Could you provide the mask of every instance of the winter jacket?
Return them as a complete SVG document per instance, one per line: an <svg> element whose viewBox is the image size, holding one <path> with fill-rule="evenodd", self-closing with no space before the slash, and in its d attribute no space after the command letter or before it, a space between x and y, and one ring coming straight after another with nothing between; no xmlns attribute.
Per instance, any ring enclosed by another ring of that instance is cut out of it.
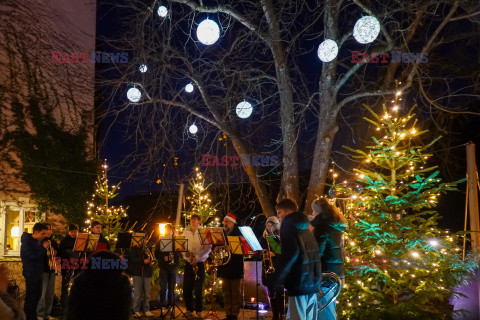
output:
<svg viewBox="0 0 480 320"><path fill-rule="evenodd" d="M0 291L0 320L25 320L26 317L24 311L20 307L17 301L6 292L4 291Z"/></svg>
<svg viewBox="0 0 480 320"><path fill-rule="evenodd" d="M76 238L73 238L69 236L71 235L66 235L66 237L60 242L58 252L58 256L62 258L63 259L77 258L78 254L77 253L73 251L76 240Z"/></svg>
<svg viewBox="0 0 480 320"><path fill-rule="evenodd" d="M131 276L152 277L153 271L151 264L145 264L144 261L147 257L144 253L142 248L129 248L128 252L126 257L128 261L128 269L127 273Z"/></svg>
<svg viewBox="0 0 480 320"><path fill-rule="evenodd" d="M45 254L43 258L43 262L44 266L43 271L45 273L55 272L55 270L53 270L50 268L50 264L48 254L49 249L45 251ZM46 238L42 241L44 242L47 241L51 241L51 245L57 254L56 255L58 258L58 250L59 248L57 242L50 237L51 238Z"/></svg>
<svg viewBox="0 0 480 320"><path fill-rule="evenodd" d="M122 320L129 320L132 293L129 278L123 274L121 269L85 269L74 279L68 300L67 313L66 320L105 320L109 319ZM104 251L94 255L94 258L109 259L118 259L118 256L111 252Z"/></svg>
<svg viewBox="0 0 480 320"><path fill-rule="evenodd" d="M41 243L41 242L32 237L32 234L24 232L21 237L21 247L20 252L23 268L23 276L41 276L43 272L44 268L44 257L46 254L46 250Z"/></svg>
<svg viewBox="0 0 480 320"><path fill-rule="evenodd" d="M102 235L104 234L100 234L100 237L95 250L93 253L95 253L104 250L110 250L110 246L108 242L104 236Z"/></svg>
<svg viewBox="0 0 480 320"><path fill-rule="evenodd" d="M332 272L336 274L341 278L344 278L345 270L344 266L345 258L344 238L343 234L347 225L340 222L336 223L321 212L314 219L311 223L314 227L313 234L318 243L321 257L322 268L323 272Z"/></svg>
<svg viewBox="0 0 480 320"><path fill-rule="evenodd" d="M181 254L180 252L175 252L173 253L174 257L174 263L172 264L168 263L170 262L165 261L165 256L170 257L170 252L161 252L160 249L159 243L156 244L154 253L155 257L158 262L158 265L160 269L169 270L173 270L177 268L180 260Z"/></svg>
<svg viewBox="0 0 480 320"><path fill-rule="evenodd" d="M224 266L218 267L217 273L219 278L230 279L242 279L244 274L244 266L243 259L242 255L238 254L231 254L231 258L229 262ZM226 236L241 236L241 232L236 224L235 225L231 232Z"/></svg>
<svg viewBox="0 0 480 320"><path fill-rule="evenodd" d="M273 277L273 286L276 290L283 284L287 290L288 296L294 296L314 294L319 292L321 277L321 268L319 248L317 242L312 234L308 229L309 221L307 216L301 212L295 212L286 216L282 221L280 234L281 250L279 265Z"/></svg>

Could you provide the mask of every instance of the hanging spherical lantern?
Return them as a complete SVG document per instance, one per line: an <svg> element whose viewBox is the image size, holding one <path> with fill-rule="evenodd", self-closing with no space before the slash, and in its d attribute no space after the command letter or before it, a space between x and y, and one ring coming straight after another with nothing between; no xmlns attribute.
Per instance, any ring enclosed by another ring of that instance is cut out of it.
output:
<svg viewBox="0 0 480 320"><path fill-rule="evenodd" d="M366 16L359 19L356 23L354 27L353 34L354 38L361 44L365 44L373 42L378 36L380 32L380 25L379 20L372 16Z"/></svg>
<svg viewBox="0 0 480 320"><path fill-rule="evenodd" d="M317 52L317 54L320 60L324 62L329 62L335 59L338 54L338 47L337 43L333 40L329 39L325 39L319 46Z"/></svg>
<svg viewBox="0 0 480 320"><path fill-rule="evenodd" d="M189 93L193 92L194 88L194 87L192 83L188 83L185 87L185 90L188 94Z"/></svg>
<svg viewBox="0 0 480 320"><path fill-rule="evenodd" d="M197 28L197 37L199 41L205 45L211 45L213 44L219 39L220 35L220 30L218 24L214 21L207 18L201 22L200 23Z"/></svg>
<svg viewBox="0 0 480 320"><path fill-rule="evenodd" d="M163 18L167 16L168 12L168 9L164 6L162 5L161 7L160 5L157 11L157 14L161 17Z"/></svg>
<svg viewBox="0 0 480 320"><path fill-rule="evenodd" d="M239 118L245 119L249 117L252 114L253 110L252 104L247 101L243 101L239 103L238 103L236 107L236 113Z"/></svg>
<svg viewBox="0 0 480 320"><path fill-rule="evenodd" d="M148 69L146 65L144 64L143 64L139 66L139 70L141 73L145 73Z"/></svg>
<svg viewBox="0 0 480 320"><path fill-rule="evenodd" d="M190 125L189 130L189 132L193 135L194 135L198 132L198 128L195 124L191 124L193 125Z"/></svg>
<svg viewBox="0 0 480 320"><path fill-rule="evenodd" d="M129 100L134 103L138 102L141 98L142 95L140 90L134 87L131 87L127 92L127 96L128 100Z"/></svg>

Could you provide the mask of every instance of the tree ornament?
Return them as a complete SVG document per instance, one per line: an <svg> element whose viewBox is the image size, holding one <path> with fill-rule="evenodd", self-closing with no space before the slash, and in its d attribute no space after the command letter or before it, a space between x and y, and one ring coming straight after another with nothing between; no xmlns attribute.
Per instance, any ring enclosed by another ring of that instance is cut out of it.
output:
<svg viewBox="0 0 480 320"><path fill-rule="evenodd" d="M356 23L354 27L353 34L354 38L361 44L367 44L373 42L378 36L380 32L380 24L377 18L370 16L366 16L359 19Z"/></svg>
<svg viewBox="0 0 480 320"><path fill-rule="evenodd" d="M201 22L200 23L197 28L197 37L199 41L205 45L211 45L213 44L219 39L220 35L220 30L218 24L214 21L207 18Z"/></svg>
<svg viewBox="0 0 480 320"><path fill-rule="evenodd" d="M158 16L163 17L161 18L165 18L166 17L168 13L168 9L165 6L161 5L160 7L159 5L157 12Z"/></svg>
<svg viewBox="0 0 480 320"><path fill-rule="evenodd" d="M189 130L189 132L193 135L194 135L198 132L198 128L195 124L191 124L193 125L190 125Z"/></svg>
<svg viewBox="0 0 480 320"><path fill-rule="evenodd" d="M127 92L127 96L128 100L129 100L134 103L138 102L141 98L142 95L140 90L135 87L131 87Z"/></svg>
<svg viewBox="0 0 480 320"><path fill-rule="evenodd" d="M245 119L249 117L252 113L253 112L253 108L251 103L247 101L243 101L239 103L238 103L236 107L236 113L239 118Z"/></svg>
<svg viewBox="0 0 480 320"><path fill-rule="evenodd" d="M337 57L338 53L338 47L337 43L333 40L329 39L325 39L319 46L317 52L317 54L320 60L324 62L329 62L333 60Z"/></svg>

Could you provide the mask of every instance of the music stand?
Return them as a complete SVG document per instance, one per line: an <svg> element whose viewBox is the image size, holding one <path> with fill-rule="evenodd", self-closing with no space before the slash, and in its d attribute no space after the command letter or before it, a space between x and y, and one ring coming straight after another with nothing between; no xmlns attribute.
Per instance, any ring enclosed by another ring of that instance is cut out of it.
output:
<svg viewBox="0 0 480 320"><path fill-rule="evenodd" d="M203 228L199 229L200 236L202 245L223 246L227 244L227 240L226 239L222 228L214 227L210 228ZM211 274L211 285L212 289L210 295L211 304L210 309L204 316L203 319L205 319L213 317L220 320L214 309L214 295L213 288L215 281L217 273L217 266L214 266L213 270Z"/></svg>
<svg viewBox="0 0 480 320"><path fill-rule="evenodd" d="M256 253L260 252L264 250L260 244L253 231L250 226L240 226L239 229L243 237L249 248L246 248L245 243L243 246L244 250L251 250L251 252ZM258 259L255 259L256 287L256 319L259 320L259 304L258 300L259 292L259 287L260 285L258 279Z"/></svg>
<svg viewBox="0 0 480 320"><path fill-rule="evenodd" d="M77 236L73 249L74 252L79 252L81 256L83 253L85 260L87 252L91 252L95 251L98 242L101 235L95 234L83 233L79 233Z"/></svg>
<svg viewBox="0 0 480 320"><path fill-rule="evenodd" d="M188 239L181 237L177 238L173 236L160 236L159 239L159 251L165 253L185 252L188 251ZM185 318L190 319L182 310L177 304L174 297L172 305L167 306L165 313L163 313L163 309L160 307L160 316L156 319L165 319L170 311L170 319L176 319L177 317L175 314L175 307L180 311L179 317L182 314Z"/></svg>

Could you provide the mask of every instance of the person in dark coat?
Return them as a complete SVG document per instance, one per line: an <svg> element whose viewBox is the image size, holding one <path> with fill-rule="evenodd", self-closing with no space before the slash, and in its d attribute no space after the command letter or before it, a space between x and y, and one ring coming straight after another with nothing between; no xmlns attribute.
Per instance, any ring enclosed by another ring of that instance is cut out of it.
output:
<svg viewBox="0 0 480 320"><path fill-rule="evenodd" d="M280 244L280 223L277 217L271 215L266 222L266 227L260 241L262 248L266 250L264 254L265 256L263 260L266 265L262 265L262 284L267 287L271 307L273 316L271 320L277 320L282 319L285 313L284 292L283 287L279 290L275 291L275 289L272 285L272 278L279 267L280 255L275 254L267 241L267 236L274 236L278 244ZM272 267L276 270L272 273L268 273L267 271L270 267L269 262L272 261ZM270 253L268 250L270 247Z"/></svg>
<svg viewBox="0 0 480 320"><path fill-rule="evenodd" d="M321 257L322 268L323 272L330 272L334 273L341 278L343 283L345 270L344 268L345 256L344 239L343 234L347 225L346 220L340 211L336 207L332 205L324 198L319 198L312 203L312 207L315 217L311 223L314 228L313 234L318 243ZM336 304L333 300L328 306L321 311L322 317L326 319L336 319ZM331 295L327 294L322 299L321 303L326 303L331 299ZM328 292L330 287L322 287L323 292Z"/></svg>
<svg viewBox="0 0 480 320"><path fill-rule="evenodd" d="M317 294L320 289L321 276L321 271L320 255L318 245L312 233L308 230L309 222L308 217L303 213L299 211L297 205L293 200L287 199L283 199L276 206L278 216L281 220L280 238L281 246L281 254L278 269L275 273L273 279L273 287L277 289L284 285L287 291L289 304L288 315L288 319L302 320L306 319L313 320L317 320Z"/></svg>
<svg viewBox="0 0 480 320"><path fill-rule="evenodd" d="M41 245L47 234L48 227L42 223L36 223L33 228L33 234L31 234L24 232L21 237L21 246L20 253L23 266L23 275L25 279L26 291L25 295L24 310L27 320L37 320L36 309L42 293L42 275L44 268L44 256L46 253L47 241Z"/></svg>
<svg viewBox="0 0 480 320"><path fill-rule="evenodd" d="M159 298L161 307L173 305L174 301L174 297L178 264L179 264L181 253L179 252L161 252L160 249L161 245L159 240L155 248L155 257L158 262L159 272L159 283L160 287ZM169 223L165 227L165 237L173 240L174 229ZM174 245L172 242L172 249L174 249ZM166 298L168 293L168 299Z"/></svg>
<svg viewBox="0 0 480 320"><path fill-rule="evenodd" d="M127 254L128 266L128 274L133 277L134 295L133 304L134 318L141 318L143 314L148 317L154 316L150 311L149 301L150 303L150 292L151 280L153 273L152 262L153 264L152 257L147 252L146 244L141 247L133 247L129 249ZM146 241L144 237L143 242Z"/></svg>
<svg viewBox="0 0 480 320"><path fill-rule="evenodd" d="M109 251L101 251L94 254L91 258L91 264L88 269L82 270L78 276L74 279L67 305L67 320L128 320L130 315L131 297L131 288L128 276L123 274L123 263L115 263L115 267L113 261L119 262L120 258L117 254ZM109 263L105 264L109 267L105 268L104 260ZM95 260L96 267L92 261Z"/></svg>
<svg viewBox="0 0 480 320"><path fill-rule="evenodd" d="M58 254L61 259L62 263L66 268L62 267L61 273L62 277L61 292L60 302L61 306L61 314L63 315L65 312L68 295L68 290L69 284L72 279L74 275L80 269L74 270L72 265L73 259L78 259L79 255L73 251L76 239L79 229L78 225L74 224L70 224L68 229L68 233L63 240L59 243L59 250ZM64 263L64 261L68 261L68 263Z"/></svg>
<svg viewBox="0 0 480 320"><path fill-rule="evenodd" d="M240 312L241 300L241 280L244 275L244 267L242 255L232 254L229 262L224 266L218 267L218 277L222 279L222 286L225 304L226 320L233 320L237 319ZM228 213L223 220L224 229L226 236L241 236L241 233L236 222L236 218L232 213Z"/></svg>
<svg viewBox="0 0 480 320"><path fill-rule="evenodd" d="M53 230L51 224L47 223L43 223L48 227L46 238L42 241L48 243L47 251L44 256L44 262L42 280L42 290L41 297L37 306L37 316L44 319L48 319L52 310L54 294L56 274L56 270L53 267L51 259L56 259L57 254L58 250L58 246L57 242L53 239L52 234ZM46 253L50 251L51 255Z"/></svg>

